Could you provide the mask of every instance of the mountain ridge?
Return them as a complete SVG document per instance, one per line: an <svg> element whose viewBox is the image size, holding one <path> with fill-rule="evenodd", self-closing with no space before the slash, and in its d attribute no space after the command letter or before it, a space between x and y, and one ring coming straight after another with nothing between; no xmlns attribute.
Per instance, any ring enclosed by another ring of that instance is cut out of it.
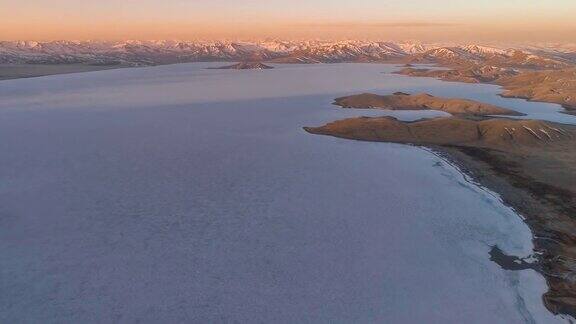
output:
<svg viewBox="0 0 576 324"><path fill-rule="evenodd" d="M522 46L502 47L477 44L448 45L440 44L427 44L415 42L367 41L350 40L344 41L283 41L279 40L250 42L214 41L177 41L173 40L139 41L135 40L121 41L60 41L43 42L31 41L0 41L0 64L63 64L78 63L101 64L121 64L134 66L207 61L255 61L285 63L324 63L357 62L422 63L439 63L445 65L461 64L465 62L486 62L492 65L519 68L559 69L576 62L576 48L556 46Z"/></svg>

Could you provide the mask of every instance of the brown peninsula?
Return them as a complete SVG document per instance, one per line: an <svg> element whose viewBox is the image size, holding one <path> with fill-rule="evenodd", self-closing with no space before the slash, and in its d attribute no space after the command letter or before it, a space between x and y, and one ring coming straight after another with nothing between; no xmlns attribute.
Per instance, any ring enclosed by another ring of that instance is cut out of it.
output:
<svg viewBox="0 0 576 324"><path fill-rule="evenodd" d="M562 105L567 111L567 113L576 114L576 68L553 70L519 71L506 68L501 68L489 66L456 66L451 69L447 70L407 68L402 69L395 73L404 75L420 77L431 77L446 81L472 83L491 83L499 85L504 88L503 97L520 98L532 101L554 103Z"/></svg>

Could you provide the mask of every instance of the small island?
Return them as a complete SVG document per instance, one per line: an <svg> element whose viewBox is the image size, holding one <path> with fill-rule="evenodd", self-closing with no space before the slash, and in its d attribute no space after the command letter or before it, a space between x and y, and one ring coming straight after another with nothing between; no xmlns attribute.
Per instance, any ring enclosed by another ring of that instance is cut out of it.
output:
<svg viewBox="0 0 576 324"><path fill-rule="evenodd" d="M239 63L220 67L212 68L210 69L227 69L240 70L255 69L259 70L266 69L273 69L273 67L260 62L241 62Z"/></svg>
<svg viewBox="0 0 576 324"><path fill-rule="evenodd" d="M429 94L417 94L413 95L401 92L397 92L391 95L381 95L366 93L339 98L335 99L334 104L346 108L376 109L397 110L437 110L446 112L455 115L500 115L519 116L523 114L512 110L492 105L471 100L464 99L446 98L433 96Z"/></svg>

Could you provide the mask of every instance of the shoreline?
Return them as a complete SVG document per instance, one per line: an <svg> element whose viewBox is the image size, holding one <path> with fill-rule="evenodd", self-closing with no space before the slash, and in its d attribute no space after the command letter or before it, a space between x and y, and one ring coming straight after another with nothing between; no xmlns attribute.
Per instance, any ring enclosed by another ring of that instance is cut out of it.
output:
<svg viewBox="0 0 576 324"><path fill-rule="evenodd" d="M78 64L0 64L0 81L42 77L48 76L81 73L120 69L137 67L138 66L120 65L100 65Z"/></svg>
<svg viewBox="0 0 576 324"><path fill-rule="evenodd" d="M562 224L566 221L564 216L558 214L555 206L535 200L527 187L514 186L507 178L515 173L514 171L504 173L501 167L494 163L490 163L485 160L478 159L462 151L462 147L445 147L437 145L430 145L402 143L399 144L417 147L437 156L446 162L456 167L472 183L492 193L497 194L502 203L513 210L529 228L532 234L534 263L518 264L518 268L506 267L509 261L499 262L501 259L494 258L493 251L500 251L497 246L493 247L490 256L491 260L496 263L505 270L516 271L531 269L541 274L546 281L548 291L541 297L545 307L555 315L568 315L576 319L576 275L571 270L576 264L576 252L572 246L565 246L574 241L575 237L567 233L560 232L548 226L558 220ZM506 258L524 261L518 257L502 255ZM500 170L495 172L495 168Z"/></svg>
<svg viewBox="0 0 576 324"><path fill-rule="evenodd" d="M498 159L491 159L488 155L484 158L478 158L482 153L466 152L467 148L457 147L445 147L430 145L420 146L432 151L439 156L452 163L479 185L497 193L504 204L512 208L523 220L529 227L532 233L534 249L534 253L537 259L536 265L531 268L541 274L546 280L549 290L542 297L545 306L554 314L566 314L576 319L575 296L566 296L566 287L562 280L571 274L565 269L566 263L570 262L565 254L569 254L563 245L567 242L573 241L574 237L570 237L569 233L551 231L548 223L564 217L558 215L556 206L535 200L530 191L529 185L522 187L512 183L511 178L517 177L516 171L498 164ZM574 288L574 283L570 286Z"/></svg>
<svg viewBox="0 0 576 324"><path fill-rule="evenodd" d="M540 173L536 180L529 171L528 162L506 158L515 154L508 152L499 154L505 158L499 157L488 150L476 147L426 145L422 145L437 152L446 159L454 163L481 185L499 194L504 204L510 206L522 217L532 232L534 251L538 262L530 267L545 277L549 290L542 297L544 304L552 313L569 315L576 319L576 219L576 190L574 186L560 188L556 187L552 176L541 182L543 174L552 175L562 163L553 163L561 160L551 154L547 157L539 156L540 162L548 160L548 165L543 166L550 169ZM525 71L510 75L489 75L493 79L484 79L483 71L472 73L473 80L465 67L439 65L449 69L445 71L437 71L429 69L403 69L394 73L414 77L432 77L438 80L449 82L491 84L500 87L499 96L503 98L520 99L524 101L557 104L562 108L562 113L576 116L576 106L573 95L575 90L574 82L565 82L576 76L576 69L551 69L539 71ZM576 160L575 145L565 147L568 156L572 153L572 160L562 162L572 164ZM559 150L551 153L562 154ZM496 72L506 74L505 70Z"/></svg>

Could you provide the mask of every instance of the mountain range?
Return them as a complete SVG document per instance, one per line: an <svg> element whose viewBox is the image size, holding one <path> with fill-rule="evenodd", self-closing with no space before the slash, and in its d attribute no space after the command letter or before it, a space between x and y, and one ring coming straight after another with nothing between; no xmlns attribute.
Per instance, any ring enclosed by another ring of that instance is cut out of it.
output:
<svg viewBox="0 0 576 324"><path fill-rule="evenodd" d="M432 63L441 63L445 65L482 62L501 67L522 68L560 68L576 63L576 46L566 45L538 45L509 47L491 46L484 46L476 44L459 45L426 44L410 42L328 41L281 41L235 42L176 41L163 40L159 41L122 41L116 42L94 41L52 41L46 42L24 41L0 41L0 64L55 64L78 63L98 65L114 65L118 64L134 66L207 61L262 61L280 63L316 63L361 62Z"/></svg>

